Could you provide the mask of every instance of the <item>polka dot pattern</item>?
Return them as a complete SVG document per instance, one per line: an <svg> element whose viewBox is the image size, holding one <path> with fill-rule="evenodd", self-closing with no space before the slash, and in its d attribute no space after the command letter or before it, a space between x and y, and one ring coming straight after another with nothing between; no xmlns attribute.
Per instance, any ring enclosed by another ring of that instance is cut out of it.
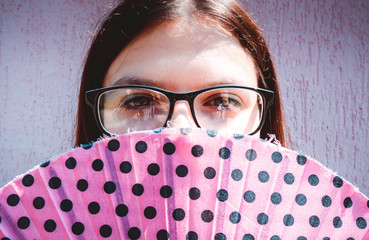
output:
<svg viewBox="0 0 369 240"><path fill-rule="evenodd" d="M246 135L231 134L208 130L187 128L183 129L161 129L153 131L132 133L89 144L41 164L35 169L25 174L0 190L0 239L17 239L16 235L2 230L12 228L27 234L27 238L67 239L71 237L87 239L120 239L122 234L125 239L142 239L143 236L157 240L178 239L194 240L203 239L267 239L276 240L284 239L362 239L369 230L369 201L347 182L308 157ZM317 229L331 229L331 231L317 231ZM260 231L261 227L269 231Z"/></svg>
<svg viewBox="0 0 369 240"><path fill-rule="evenodd" d="M93 161L92 166L93 170L99 172L97 171L101 171L103 169L104 165L103 161L101 159L97 159Z"/></svg>
<svg viewBox="0 0 369 240"><path fill-rule="evenodd" d="M22 178L22 182L23 186L28 187L32 186L34 182L34 177L32 175L28 174L26 175Z"/></svg>
<svg viewBox="0 0 369 240"><path fill-rule="evenodd" d="M199 199L201 195L201 193L199 189L195 187L191 188L189 191L189 195L190 199L195 200Z"/></svg>
<svg viewBox="0 0 369 240"><path fill-rule="evenodd" d="M30 225L30 219L28 217L24 216L20 218L19 218L17 222L17 224L18 228L23 230L28 228Z"/></svg>
<svg viewBox="0 0 369 240"><path fill-rule="evenodd" d="M57 226L55 221L51 219L50 219L46 221L45 220L44 227L45 231L48 232L54 232Z"/></svg>

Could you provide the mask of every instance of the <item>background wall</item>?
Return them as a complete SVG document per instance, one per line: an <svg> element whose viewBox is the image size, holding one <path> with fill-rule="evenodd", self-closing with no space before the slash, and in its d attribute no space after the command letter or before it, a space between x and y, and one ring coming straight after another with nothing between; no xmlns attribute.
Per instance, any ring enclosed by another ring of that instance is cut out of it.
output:
<svg viewBox="0 0 369 240"><path fill-rule="evenodd" d="M369 147L368 143L369 127L368 119L369 111L369 0L307 0L283 1L249 0L245 4L259 25L263 28L275 61L280 79L287 121L289 125L293 149L303 152L319 160L358 187L368 196L369 192ZM110 1L81 0L2 0L0 6L0 186L39 163L72 147L79 79L82 71L82 64L91 35L95 28L96 24L111 7Z"/></svg>

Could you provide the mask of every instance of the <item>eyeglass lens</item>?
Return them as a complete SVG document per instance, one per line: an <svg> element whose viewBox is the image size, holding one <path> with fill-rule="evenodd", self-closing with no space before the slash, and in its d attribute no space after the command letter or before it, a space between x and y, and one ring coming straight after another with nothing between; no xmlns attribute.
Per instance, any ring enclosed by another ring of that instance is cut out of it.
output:
<svg viewBox="0 0 369 240"><path fill-rule="evenodd" d="M170 101L166 95L157 91L143 88L122 88L108 91L99 96L99 117L102 124L106 131L112 134L122 134L133 131L151 130L165 126L170 110ZM259 93L248 89L236 88L220 88L203 92L196 96L193 105L196 120L202 128L231 131L237 133L249 134L256 130L260 124L262 118L263 104L263 99Z"/></svg>

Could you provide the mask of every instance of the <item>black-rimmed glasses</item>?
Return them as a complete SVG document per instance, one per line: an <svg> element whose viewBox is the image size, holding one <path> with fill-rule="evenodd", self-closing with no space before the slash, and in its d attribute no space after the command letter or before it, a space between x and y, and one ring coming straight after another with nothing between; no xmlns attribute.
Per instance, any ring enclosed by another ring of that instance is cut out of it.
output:
<svg viewBox="0 0 369 240"><path fill-rule="evenodd" d="M222 130L251 135L259 131L263 125L267 109L274 103L274 92L264 89L248 87L236 85L223 85L206 88L196 91L177 93L154 87L139 85L125 85L91 90L86 92L86 101L93 109L96 121L101 130L106 134L111 136L126 133L132 131L150 130L162 127L166 127L172 116L176 101L184 100L188 102L194 121L198 127L215 130Z"/></svg>

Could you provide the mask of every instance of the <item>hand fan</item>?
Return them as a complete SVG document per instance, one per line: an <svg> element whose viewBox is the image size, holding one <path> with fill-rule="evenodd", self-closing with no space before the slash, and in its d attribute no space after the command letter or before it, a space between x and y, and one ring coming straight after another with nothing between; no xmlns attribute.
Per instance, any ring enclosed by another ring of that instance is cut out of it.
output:
<svg viewBox="0 0 369 240"><path fill-rule="evenodd" d="M0 238L5 239L163 239L214 239L218 240L233 239L249 240L254 239L325 239L369 239L369 203L367 198L346 181L325 168L317 162L305 156L272 143L253 137L200 129L162 129L153 131L137 132L105 139L84 147L75 149L41 165L12 181L0 190Z"/></svg>

